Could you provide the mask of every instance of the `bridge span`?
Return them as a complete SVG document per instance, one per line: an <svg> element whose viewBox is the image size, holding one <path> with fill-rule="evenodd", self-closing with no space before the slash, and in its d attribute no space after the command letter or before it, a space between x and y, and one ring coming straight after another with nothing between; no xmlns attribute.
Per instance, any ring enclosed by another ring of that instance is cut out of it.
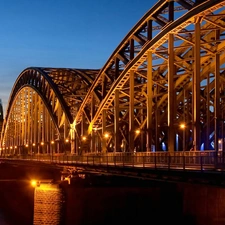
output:
<svg viewBox="0 0 225 225"><path fill-rule="evenodd" d="M54 157L64 154L69 157L85 157L93 160L108 158L112 156L117 159L119 154L139 155L132 158L147 166L150 158L155 157L161 160L159 152L164 154L167 160L177 154L180 164L182 156L187 158L181 164L189 162L191 151L195 152L195 159L203 159L202 152L211 157L209 161L213 166L223 163L224 142L225 76L224 68L225 56L225 1L221 0L208 1L192 0L167 1L159 0L134 26L121 42L106 62L104 66L98 70L88 69L52 68L30 67L23 70L19 75L12 89L2 126L0 142L0 153L2 157ZM147 154L156 153L151 157ZM206 164L200 163L200 167Z"/></svg>
<svg viewBox="0 0 225 225"><path fill-rule="evenodd" d="M61 182L66 181L70 184L74 179L81 178L88 179L88 177L99 177L99 175L110 179L114 177L118 178L123 177L132 178L133 180L137 180L163 182L200 184L210 186L225 187L225 182L224 157L215 156L211 152L197 153L195 152L188 155L182 155L176 154L172 155L168 154L134 154L119 154L95 155L97 154L83 156L75 155L50 155L46 154L34 155L22 155L2 157L0 162L20 166L30 166L40 168L54 168L61 171Z"/></svg>

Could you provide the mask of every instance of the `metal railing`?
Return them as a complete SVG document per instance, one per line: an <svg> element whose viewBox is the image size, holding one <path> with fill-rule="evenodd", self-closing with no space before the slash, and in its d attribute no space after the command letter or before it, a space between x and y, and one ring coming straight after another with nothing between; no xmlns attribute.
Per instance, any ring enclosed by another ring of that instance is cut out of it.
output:
<svg viewBox="0 0 225 225"><path fill-rule="evenodd" d="M196 151L192 152L175 152L171 153L167 152L149 152L127 153L122 153L94 154L79 155L65 154L44 154L22 155L2 155L1 158L3 159L18 160L32 160L50 163L61 164L79 165L100 166L107 166L123 168L124 167L133 167L144 168L162 169L193 170L213 170L224 169L225 162L225 158L220 154L213 151Z"/></svg>

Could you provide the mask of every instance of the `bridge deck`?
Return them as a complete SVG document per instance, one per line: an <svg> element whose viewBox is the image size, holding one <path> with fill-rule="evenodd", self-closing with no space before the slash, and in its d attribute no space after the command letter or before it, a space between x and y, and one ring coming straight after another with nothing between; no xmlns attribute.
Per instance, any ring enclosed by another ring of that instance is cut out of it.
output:
<svg viewBox="0 0 225 225"><path fill-rule="evenodd" d="M203 155L201 156L172 156L166 155L162 157L148 156L122 156L124 157L102 155L96 156L79 156L71 155L55 156L47 155L45 156L39 155L37 156L18 156L14 158L1 158L2 162L22 165L24 164L28 165L30 164L41 167L57 167L66 170L66 174L69 176L75 171L81 174L96 174L131 177L139 179L159 181L178 182L197 183L207 185L212 185L225 186L225 170L223 166L224 157L215 157Z"/></svg>

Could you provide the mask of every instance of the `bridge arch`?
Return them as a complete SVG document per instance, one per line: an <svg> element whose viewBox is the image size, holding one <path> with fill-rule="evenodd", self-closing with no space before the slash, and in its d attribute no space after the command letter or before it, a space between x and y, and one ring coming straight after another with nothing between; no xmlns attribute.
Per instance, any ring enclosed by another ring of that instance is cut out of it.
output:
<svg viewBox="0 0 225 225"><path fill-rule="evenodd" d="M89 124L87 133L92 137L96 130L100 130L103 144L104 152L110 144L114 148L109 151L124 151L121 147L126 143L125 151L133 152L136 146L140 147L141 151L163 150L162 144L166 146L166 150L173 152L174 150L189 149L194 145L195 150L200 150L204 144L205 149L218 149L219 140L223 137L222 131L224 126L221 121L225 103L217 99L223 98L219 90L224 89L224 82L222 65L224 64L224 56L223 52L224 46L223 36L224 28L221 24L223 19L224 1L182 1L176 2L158 1L133 28L113 53L101 70L85 98L75 119L76 124L82 121L82 115L85 108L91 108L92 90L101 89L102 100ZM104 135L106 131L111 133L111 138L104 145ZM142 137L137 141L138 136L135 132L136 128L141 130ZM186 131L181 130L179 125L185 121ZM179 141L179 146L176 146L177 138L184 142Z"/></svg>
<svg viewBox="0 0 225 225"><path fill-rule="evenodd" d="M125 37L109 58L101 70L79 70L44 68L38 68L46 72L47 82L50 88L50 80L54 84L51 92L42 85L43 89L38 95L44 94L41 99L46 99L45 105L54 120L57 111L56 126L64 139L70 132L71 152L79 152L72 150L81 147L81 153L111 152L160 151L187 151L193 146L195 150L206 149L220 150L219 141L224 142L225 87L224 70L225 56L224 52L225 46L224 34L225 30L225 4L223 0L209 1L190 0L170 1L160 0L144 15ZM53 96L59 102L53 106L49 101ZM60 128L66 120L68 125L64 125L61 132ZM69 75L72 71L77 74L75 76ZM26 82L31 75L24 77ZM61 110L54 110L60 105ZM182 122L185 128L180 128ZM31 82L37 81L32 77ZM81 89L79 83L84 84ZM13 95L10 99L14 99Z"/></svg>
<svg viewBox="0 0 225 225"><path fill-rule="evenodd" d="M41 153L49 153L51 149L55 152L61 152L71 148L70 146L64 147L68 145L65 141L71 137L71 125L73 121L74 114L91 83L99 70L81 70L58 68L43 68L31 67L24 70L18 77L13 87L9 101L6 115L3 126L3 131L1 135L1 147L5 150L22 153L32 152L39 153L41 148L44 151Z"/></svg>

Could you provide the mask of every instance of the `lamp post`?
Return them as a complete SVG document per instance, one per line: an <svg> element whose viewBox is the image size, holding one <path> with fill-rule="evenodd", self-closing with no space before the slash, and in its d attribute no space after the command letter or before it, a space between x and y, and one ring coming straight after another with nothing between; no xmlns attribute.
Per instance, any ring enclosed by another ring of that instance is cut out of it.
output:
<svg viewBox="0 0 225 225"><path fill-rule="evenodd" d="M50 150L51 156L51 161L53 161L53 154L55 151L54 152L55 148L54 150L55 146L54 145L55 143L53 139L51 142Z"/></svg>
<svg viewBox="0 0 225 225"><path fill-rule="evenodd" d="M186 126L185 123L181 123L180 126L180 127L183 131L183 139L182 137L183 141L183 153L185 150L185 130Z"/></svg>

